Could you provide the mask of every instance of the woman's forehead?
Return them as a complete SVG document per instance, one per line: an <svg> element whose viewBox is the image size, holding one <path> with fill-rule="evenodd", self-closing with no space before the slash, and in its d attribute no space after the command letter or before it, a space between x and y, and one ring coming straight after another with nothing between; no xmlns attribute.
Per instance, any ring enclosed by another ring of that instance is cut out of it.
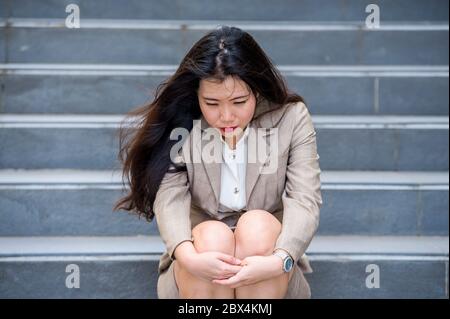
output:
<svg viewBox="0 0 450 319"><path fill-rule="evenodd" d="M247 84L243 81L239 79L228 78L221 82L215 80L211 80L207 79L201 80L200 85L200 89L201 93L204 98L221 99L228 99L237 97L241 96L245 96L249 94L249 90Z"/></svg>

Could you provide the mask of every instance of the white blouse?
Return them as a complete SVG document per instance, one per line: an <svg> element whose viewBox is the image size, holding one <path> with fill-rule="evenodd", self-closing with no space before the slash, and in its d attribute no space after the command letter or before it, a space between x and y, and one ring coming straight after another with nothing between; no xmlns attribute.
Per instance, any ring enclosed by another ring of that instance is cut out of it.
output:
<svg viewBox="0 0 450 319"><path fill-rule="evenodd" d="M249 129L249 125L248 124L240 139L237 141L235 150L231 149L222 137L223 149L222 155L221 174L220 201L219 199L220 207L226 211L232 210L238 211L246 206L246 192L245 188L247 155L247 145Z"/></svg>

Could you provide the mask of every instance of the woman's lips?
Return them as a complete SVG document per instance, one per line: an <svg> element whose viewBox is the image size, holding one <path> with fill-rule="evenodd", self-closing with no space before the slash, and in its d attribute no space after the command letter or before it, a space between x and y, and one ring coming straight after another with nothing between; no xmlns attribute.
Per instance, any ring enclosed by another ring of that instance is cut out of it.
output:
<svg viewBox="0 0 450 319"><path fill-rule="evenodd" d="M221 132L224 133L229 133L234 131L238 126L234 126L236 127L229 127L221 128Z"/></svg>

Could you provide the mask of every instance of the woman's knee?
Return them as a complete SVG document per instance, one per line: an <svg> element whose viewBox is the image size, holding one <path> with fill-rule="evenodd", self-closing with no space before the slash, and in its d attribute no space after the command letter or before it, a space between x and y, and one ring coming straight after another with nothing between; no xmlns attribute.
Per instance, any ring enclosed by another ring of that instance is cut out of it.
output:
<svg viewBox="0 0 450 319"><path fill-rule="evenodd" d="M267 255L272 252L276 241L281 231L281 224L275 216L268 212L263 210L252 210L243 214L240 218L234 233L235 237L237 252L239 249L240 255ZM246 256L236 256L241 258Z"/></svg>
<svg viewBox="0 0 450 319"><path fill-rule="evenodd" d="M192 233L194 240L194 246L198 252L215 251L221 252L229 254L234 254L235 244L235 240L234 235L232 231L225 223L218 221L206 221L199 224L193 228Z"/></svg>

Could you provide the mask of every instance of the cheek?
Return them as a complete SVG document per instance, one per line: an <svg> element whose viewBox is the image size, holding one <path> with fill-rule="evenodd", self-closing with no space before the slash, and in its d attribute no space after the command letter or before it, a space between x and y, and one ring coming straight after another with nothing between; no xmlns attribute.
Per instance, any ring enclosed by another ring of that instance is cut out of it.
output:
<svg viewBox="0 0 450 319"><path fill-rule="evenodd" d="M253 104L254 105L250 105L243 110L242 111L240 115L242 119L246 119L244 120L249 121L252 119L255 109L255 105Z"/></svg>
<svg viewBox="0 0 450 319"><path fill-rule="evenodd" d="M207 122L212 123L218 120L219 114L217 110L212 108L204 107L201 106L201 111Z"/></svg>

